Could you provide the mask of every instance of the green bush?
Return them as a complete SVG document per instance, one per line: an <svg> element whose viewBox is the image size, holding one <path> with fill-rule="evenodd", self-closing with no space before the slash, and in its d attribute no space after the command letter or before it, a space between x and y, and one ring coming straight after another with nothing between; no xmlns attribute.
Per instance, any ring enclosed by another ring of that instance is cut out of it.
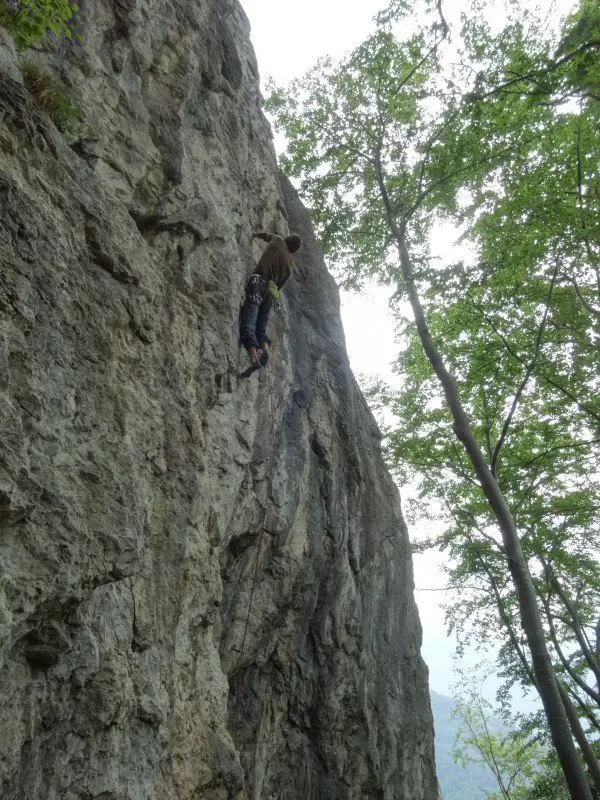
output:
<svg viewBox="0 0 600 800"><path fill-rule="evenodd" d="M87 129L81 119L81 112L79 107L72 104L62 90L56 83L51 76L46 73L35 64L29 63L24 65L22 72L25 85L39 107L47 113L67 140L84 137Z"/></svg>
<svg viewBox="0 0 600 800"><path fill-rule="evenodd" d="M0 0L0 24L6 27L20 50L24 50L37 43L51 32L58 37L72 38L69 23L78 12L79 8L76 3L72 3L68 0L4 0Z"/></svg>

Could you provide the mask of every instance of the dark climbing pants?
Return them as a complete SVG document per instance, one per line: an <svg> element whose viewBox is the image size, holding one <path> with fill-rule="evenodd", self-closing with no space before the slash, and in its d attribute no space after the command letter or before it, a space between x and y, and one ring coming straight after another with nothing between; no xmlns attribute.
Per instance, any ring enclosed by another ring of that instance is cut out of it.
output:
<svg viewBox="0 0 600 800"><path fill-rule="evenodd" d="M267 335L267 327L271 306L267 291L268 280L257 274L253 274L249 279L245 288L245 300L241 310L240 319L240 339L245 348L258 347L266 341L270 346L271 342Z"/></svg>

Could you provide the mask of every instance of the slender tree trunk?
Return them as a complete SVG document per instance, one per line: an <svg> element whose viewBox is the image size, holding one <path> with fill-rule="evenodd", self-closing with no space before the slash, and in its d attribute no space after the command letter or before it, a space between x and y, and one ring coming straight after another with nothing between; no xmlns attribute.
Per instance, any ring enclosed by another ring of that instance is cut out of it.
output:
<svg viewBox="0 0 600 800"><path fill-rule="evenodd" d="M572 620L572 627L583 654L591 671L594 673L597 683L597 691L594 698L599 705L600 703L600 664L598 658L597 648L598 642L596 641L596 653L591 650L591 644L585 635L580 617L575 606L560 584L558 578L551 566L544 558L540 559L550 579L552 587L559 597ZM600 627L596 626L596 640L600 633Z"/></svg>
<svg viewBox="0 0 600 800"><path fill-rule="evenodd" d="M563 683L557 678L557 684L573 735L579 746L591 777L598 790L600 790L600 765L582 727L579 717Z"/></svg>
<svg viewBox="0 0 600 800"><path fill-rule="evenodd" d="M596 703L596 705L600 705L600 695L589 686L577 673L570 664L560 645L549 603L540 593L540 599L544 607L549 628L551 640L562 665L566 673L571 677L572 681Z"/></svg>
<svg viewBox="0 0 600 800"><path fill-rule="evenodd" d="M596 639L595 643L596 657L600 661L600 618L599 618L596 625L595 632ZM600 693L600 679L597 688Z"/></svg>
<svg viewBox="0 0 600 800"><path fill-rule="evenodd" d="M388 224L396 242L403 276L418 333L425 353L441 384L454 421L453 431L463 445L500 528L508 566L518 598L522 625L527 639L537 686L543 704L551 735L572 800L592 800L592 795L575 747L565 709L559 691L547 646L534 586L521 546L517 529L503 494L482 453L459 397L455 381L444 365L441 355L433 342L415 284L411 260L405 242L405 226L399 227L389 199L380 164L376 163L376 168L379 186L385 207Z"/></svg>

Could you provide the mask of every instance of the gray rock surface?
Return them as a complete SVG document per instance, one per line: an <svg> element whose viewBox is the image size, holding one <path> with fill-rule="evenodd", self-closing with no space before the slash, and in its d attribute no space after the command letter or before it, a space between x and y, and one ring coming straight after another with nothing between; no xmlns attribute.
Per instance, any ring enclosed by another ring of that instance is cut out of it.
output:
<svg viewBox="0 0 600 800"><path fill-rule="evenodd" d="M81 41L30 54L80 108L86 133L67 143L20 83L16 53L0 38L0 749L0 796L5 800L318 800L435 800L432 726L407 537L396 490L382 462L377 428L353 379L346 356L337 290L315 245L310 223L290 183L277 175L270 131L260 110L256 60L250 46L247 19L237 3L212 0L98 0L81 4ZM236 335L243 284L260 249L249 236L257 228L299 231L306 244L297 259L300 275L286 287L282 313L273 317L274 352L269 370L241 384L235 377L245 360Z"/></svg>

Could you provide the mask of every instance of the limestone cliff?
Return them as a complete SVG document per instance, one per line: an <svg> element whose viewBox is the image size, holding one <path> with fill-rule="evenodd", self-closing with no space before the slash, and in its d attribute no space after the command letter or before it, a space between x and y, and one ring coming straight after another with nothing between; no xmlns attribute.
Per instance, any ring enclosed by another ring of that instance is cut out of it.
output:
<svg viewBox="0 0 600 800"><path fill-rule="evenodd" d="M398 495L381 459L378 430L349 370L335 286L314 243L310 222L291 185L277 174L269 128L261 113L256 64L245 14L236 2L210 0L97 0L82 3L80 43L64 43L27 55L56 80L81 111L85 133L67 143L22 85L20 65L5 35L0 42L0 797L4 800L214 800L229 798L261 800L434 800L437 795L426 671L419 654L420 627L413 597L411 560ZM283 311L273 318L274 354L268 371L240 384L235 377L245 360L236 333L244 282L258 253L249 236L256 226L303 236L298 278L286 285Z"/></svg>

